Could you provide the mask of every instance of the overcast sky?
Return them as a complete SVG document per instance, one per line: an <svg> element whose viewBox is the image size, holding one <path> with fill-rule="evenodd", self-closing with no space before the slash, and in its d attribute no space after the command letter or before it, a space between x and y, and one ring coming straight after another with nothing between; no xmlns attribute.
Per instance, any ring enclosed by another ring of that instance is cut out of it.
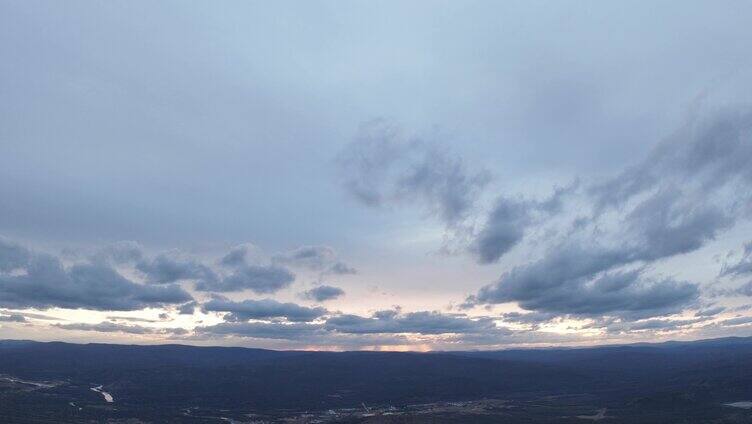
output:
<svg viewBox="0 0 752 424"><path fill-rule="evenodd" d="M752 335L752 45L752 4L743 1L630 3L626 2L259 2L5 1L0 7L0 338L143 343L169 342L287 348L350 349L487 349L518 345L583 344Z"/></svg>

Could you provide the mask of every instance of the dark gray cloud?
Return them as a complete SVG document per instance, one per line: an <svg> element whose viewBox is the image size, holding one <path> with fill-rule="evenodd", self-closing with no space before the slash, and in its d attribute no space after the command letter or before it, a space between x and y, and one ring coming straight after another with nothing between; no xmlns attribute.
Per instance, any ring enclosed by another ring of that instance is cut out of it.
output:
<svg viewBox="0 0 752 424"><path fill-rule="evenodd" d="M323 274L356 274L357 270L338 260L338 256L334 249L328 246L316 245L314 246L301 246L291 251L281 254L275 255L272 259L273 263L305 268L311 270L320 272Z"/></svg>
<svg viewBox="0 0 752 424"><path fill-rule="evenodd" d="M476 236L471 247L472 252L476 255L479 263L486 264L497 262L502 256L522 241L527 228L561 211L564 197L578 188L579 182L564 188L556 188L551 196L541 201L502 197L497 200L495 205L487 217L485 225Z"/></svg>
<svg viewBox="0 0 752 424"><path fill-rule="evenodd" d="M661 331L666 332L679 330L695 324L707 321L708 317L698 317L700 318L686 319L654 319L642 320L634 322L613 322L606 325L604 329L609 333L616 334L620 334L643 331Z"/></svg>
<svg viewBox="0 0 752 424"><path fill-rule="evenodd" d="M149 323L160 322L157 320L149 319L137 317L117 316L108 316L107 319L111 321L121 321L134 322Z"/></svg>
<svg viewBox="0 0 752 424"><path fill-rule="evenodd" d="M751 296L752 298L752 281L750 281L739 287L735 292L735 293L747 296Z"/></svg>
<svg viewBox="0 0 752 424"><path fill-rule="evenodd" d="M229 274L221 273L195 259L176 251L159 254L152 258L147 258L140 254L141 259L136 262L135 268L144 275L147 284L171 284L184 281L194 281L196 290L203 291L225 292L240 291L248 289L261 294L273 293L288 286L294 281L295 275L283 266L275 264L267 265L249 265L247 259L251 245L245 244L234 248L219 260L220 265L231 268Z"/></svg>
<svg viewBox="0 0 752 424"><path fill-rule="evenodd" d="M61 324L53 324L54 327L65 330L90 331L108 333L112 333L116 332L121 333L141 335L175 335L177 336L189 334L189 331L183 328L155 328L136 325L126 325L106 321L96 324L81 323Z"/></svg>
<svg viewBox="0 0 752 424"><path fill-rule="evenodd" d="M145 275L148 283L155 284L167 284L185 280L195 280L201 283L210 284L215 283L219 278L217 274L210 268L190 258L185 258L175 254L161 254L151 259L143 260L137 263L136 268Z"/></svg>
<svg viewBox="0 0 752 424"><path fill-rule="evenodd" d="M698 202L692 197L687 197L678 187L663 187L636 206L626 217L624 222L631 236L637 239L639 246L635 246L633 254L636 260L652 261L697 250L707 242L714 239L719 232L730 227L733 221L725 212L715 205Z"/></svg>
<svg viewBox="0 0 752 424"><path fill-rule="evenodd" d="M477 237L473 248L478 257L479 263L492 263L497 261L507 252L521 241L524 235L525 229L531 222L531 212L529 207L525 202L502 198L497 201L493 210L490 214L484 227Z"/></svg>
<svg viewBox="0 0 752 424"><path fill-rule="evenodd" d="M486 171L469 172L462 159L439 144L405 136L399 128L383 120L379 120L363 125L355 139L340 152L338 159L343 179L343 184L348 193L364 205L375 207L391 203L418 203L449 226L453 226L466 218L482 190L491 179Z"/></svg>
<svg viewBox="0 0 752 424"><path fill-rule="evenodd" d="M318 334L323 335L323 326L319 324L290 323L286 324L280 323L250 322L226 322L210 326L198 327L195 329L197 333L204 334L226 336L235 336L266 339L292 340L304 338L310 338Z"/></svg>
<svg viewBox="0 0 752 424"><path fill-rule="evenodd" d="M178 313L182 315L193 315L196 307L197 307L197 302L193 301L189 302L178 306Z"/></svg>
<svg viewBox="0 0 752 424"><path fill-rule="evenodd" d="M321 307L310 308L292 303L282 303L272 299L252 300L246 300L239 302L235 302L224 299L214 299L203 304L202 309L207 312L226 312L225 320L231 322L254 320L265 320L283 318L291 322L310 322L326 314L328 311Z"/></svg>
<svg viewBox="0 0 752 424"><path fill-rule="evenodd" d="M665 278L648 278L643 268L657 261L697 250L747 216L752 194L747 188L752 181L752 172L747 164L752 162L752 112L748 109L726 110L699 118L656 147L644 161L604 182L590 186L579 201L592 206L594 213L560 241L551 245L539 260L514 267L495 283L483 288L467 304L517 302L525 309L547 312L586 315L606 314L652 316L680 310L698 300L699 290L696 284ZM497 212L500 217L499 241L488 243L492 248L480 260L494 261L498 253L518 242L529 216L528 209L519 203L501 203ZM725 270L727 274L745 270L743 261Z"/></svg>
<svg viewBox="0 0 752 424"><path fill-rule="evenodd" d="M725 320L720 322L721 325L730 326L752 324L752 316L739 316L737 317Z"/></svg>
<svg viewBox="0 0 752 424"><path fill-rule="evenodd" d="M370 318L354 315L341 315L328 318L325 325L328 330L336 331L342 333L359 334L382 333L407 333L430 334L465 333L492 332L497 329L492 320L486 318L472 319L462 315L449 315L436 312L421 311L403 314L395 314L391 315L381 314Z"/></svg>
<svg viewBox="0 0 752 424"><path fill-rule="evenodd" d="M528 325L536 329L542 324L553 320L560 316L558 313L546 312L529 312L525 313L515 312L509 312L501 315L502 320L505 322Z"/></svg>
<svg viewBox="0 0 752 424"><path fill-rule="evenodd" d="M376 313L370 317L346 314L330 315L323 324L292 322L227 322L215 325L195 328L197 333L214 335L307 341L322 343L332 342L336 344L343 341L342 336L351 343L405 343L410 341L403 339L374 340L374 336L396 337L404 333L432 336L463 337L472 337L496 342L501 337L508 337L512 332L507 329L495 326L490 318L471 319L463 315L450 315L437 312L422 311L404 314L397 310L389 310Z"/></svg>
<svg viewBox="0 0 752 424"><path fill-rule="evenodd" d="M29 264L32 256L30 251L19 244L0 236L0 272L8 272L24 268Z"/></svg>
<svg viewBox="0 0 752 424"><path fill-rule="evenodd" d="M342 262L336 262L329 268L328 272L332 274L340 275L351 274L357 274L357 269L350 266Z"/></svg>
<svg viewBox="0 0 752 424"><path fill-rule="evenodd" d="M7 315L19 315L23 317L27 320L29 319L49 321L65 321L65 319L60 318L44 314L37 313L31 312L18 312L3 310L1 312Z"/></svg>
<svg viewBox="0 0 752 424"><path fill-rule="evenodd" d="M533 332L517 332L501 327L481 331L461 332L455 324L445 330L436 330L435 325L418 331L413 327L406 328L405 333L417 334L418 338L402 333L401 329L393 327L385 328L386 332L371 332L371 327L364 332L357 328L352 332L344 332L328 328L324 325L315 324L242 322L228 322L210 326L198 327L195 330L198 336L225 336L294 341L309 347L311 344L357 348L366 346L407 345L426 342L426 338L430 338L437 348L455 349L459 346L472 345L495 345L513 343L548 343L579 340L576 336Z"/></svg>
<svg viewBox="0 0 752 424"><path fill-rule="evenodd" d="M119 332L131 334L151 334L151 329L142 326L134 325L127 325L114 323L112 322L106 321L96 324L81 323L61 324L53 324L54 327L66 330L91 331L102 332Z"/></svg>
<svg viewBox="0 0 752 424"><path fill-rule="evenodd" d="M0 252L12 252L0 260L7 268L22 272L0 274L0 305L11 308L33 308L44 309L52 307L93 309L98 310L134 310L186 302L193 299L188 293L177 285L148 286L135 283L122 276L115 270L101 263L88 263L76 264L66 268L57 257L46 254L38 253L4 241L0 241ZM19 251L25 252L19 255Z"/></svg>
<svg viewBox="0 0 752 424"><path fill-rule="evenodd" d="M752 180L752 170L748 165L752 159L752 144L749 139L752 128L752 111L749 107L727 108L726 109L700 116L654 149L647 159L603 183L595 185L591 189L599 208L619 207L638 195L653 190L657 187L673 186L687 188L686 194L712 194L711 199L727 185L739 187L743 190L735 193L743 195L729 203L732 208L743 207L751 194L743 188Z"/></svg>
<svg viewBox="0 0 752 424"><path fill-rule="evenodd" d="M327 246L301 246L289 252L274 256L273 261L284 264L301 266L316 270L321 270L335 261L337 256L334 250Z"/></svg>
<svg viewBox="0 0 752 424"><path fill-rule="evenodd" d="M249 247L246 245L239 245L230 250L227 254L220 259L220 264L230 267L237 267L246 264L247 256L249 252Z"/></svg>
<svg viewBox="0 0 752 424"><path fill-rule="evenodd" d="M721 276L732 276L737 277L752 274L752 241L744 245L744 251L742 256L737 263L731 265L725 264L721 272Z"/></svg>
<svg viewBox="0 0 752 424"><path fill-rule="evenodd" d="M309 290L308 290L303 293L303 297L307 299L316 301L321 302L337 298L345 294L344 290L340 288L327 285L322 285Z"/></svg>
<svg viewBox="0 0 752 424"><path fill-rule="evenodd" d="M22 323L27 322L26 318L24 315L20 314L11 314L9 315L0 315L0 322L9 322Z"/></svg>
<svg viewBox="0 0 752 424"><path fill-rule="evenodd" d="M669 279L655 280L644 278L642 270L610 271L614 268L633 261L635 251L629 248L611 249L596 245L586 248L578 243L570 243L552 248L541 260L516 267L503 275L497 283L483 287L474 298L470 299L471 303L495 303L518 302L524 309L565 314L591 315L596 314L629 314L652 315L662 314L683 308L699 297L699 288L694 284Z"/></svg>
<svg viewBox="0 0 752 424"><path fill-rule="evenodd" d="M195 284L196 290L214 292L229 292L246 290L250 290L258 294L267 294L276 292L291 285L295 279L295 275L288 269L277 265L245 265L236 269L230 274L221 278L200 280Z"/></svg>
<svg viewBox="0 0 752 424"><path fill-rule="evenodd" d="M701 309L695 312L695 316L698 317L711 317L719 314L725 311L726 311L727 308L723 306L713 306L703 309Z"/></svg>

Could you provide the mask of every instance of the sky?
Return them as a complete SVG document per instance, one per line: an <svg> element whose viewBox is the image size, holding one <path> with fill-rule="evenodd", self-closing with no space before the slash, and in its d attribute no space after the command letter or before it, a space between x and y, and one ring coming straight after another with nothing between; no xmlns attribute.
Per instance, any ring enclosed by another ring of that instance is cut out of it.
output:
<svg viewBox="0 0 752 424"><path fill-rule="evenodd" d="M0 338L123 343L175 343L293 349L449 350L639 342L752 335L752 28L748 23L752 4L743 1L583 2L491 1L333 2L35 1L0 0L0 275Z"/></svg>

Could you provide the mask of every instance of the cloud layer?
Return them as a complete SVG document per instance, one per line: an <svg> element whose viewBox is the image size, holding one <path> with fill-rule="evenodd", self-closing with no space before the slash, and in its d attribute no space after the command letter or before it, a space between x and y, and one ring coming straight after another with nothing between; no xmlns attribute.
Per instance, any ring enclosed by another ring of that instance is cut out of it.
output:
<svg viewBox="0 0 752 424"><path fill-rule="evenodd" d="M591 215L584 219L578 215L567 230L553 229L561 234L545 240L549 246L538 260L512 267L496 282L484 287L468 299L468 305L516 302L524 309L575 315L611 315L639 317L663 315L677 312L696 303L700 295L698 283L650 275L650 266L666 259L696 251L742 220L750 218L752 172L748 164L752 159L752 112L748 109L729 109L700 117L659 145L645 160L607 180L593 184L576 193L575 203L580 211L583 205L590 208ZM488 226L479 234L480 262L492 262L522 239L524 229L538 206L519 202L502 201L490 215ZM746 270L746 255L740 262L725 269L727 276ZM561 214L562 207L545 210Z"/></svg>
<svg viewBox="0 0 752 424"><path fill-rule="evenodd" d="M395 125L383 120L379 120L363 125L355 139L340 152L338 159L342 176L342 183L348 193L365 206L376 207L392 204L416 204L437 217L449 227L459 224L467 217L480 193L490 180L490 174L485 171L470 172L461 158L451 153L441 144L407 136Z"/></svg>
<svg viewBox="0 0 752 424"><path fill-rule="evenodd" d="M0 239L0 305L12 308L36 308L43 309L54 307L77 309L110 310L133 310L182 303L192 300L191 295L177 285L169 284L156 286L139 284L129 280L107 265L98 263L82 263L65 267L58 258L47 254L34 252L22 246L4 239Z"/></svg>
<svg viewBox="0 0 752 424"><path fill-rule="evenodd" d="M252 320L265 320L281 318L291 322L310 322L322 316L328 312L326 309L319 307L311 308L302 306L289 302L282 303L272 299L250 300L246 300L239 302L235 302L224 299L214 299L202 305L203 310L209 312L226 312L224 319L229 322L236 322Z"/></svg>
<svg viewBox="0 0 752 424"><path fill-rule="evenodd" d="M313 288L304 292L303 295L304 299L313 300L320 302L335 299L344 295L346 293L342 289L337 287L326 285L322 285Z"/></svg>

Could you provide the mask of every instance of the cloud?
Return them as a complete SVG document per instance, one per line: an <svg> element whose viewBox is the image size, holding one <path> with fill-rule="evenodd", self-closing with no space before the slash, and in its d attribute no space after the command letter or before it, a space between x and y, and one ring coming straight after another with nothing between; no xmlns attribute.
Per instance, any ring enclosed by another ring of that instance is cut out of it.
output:
<svg viewBox="0 0 752 424"><path fill-rule="evenodd" d="M438 144L404 136L399 128L383 120L378 120L362 125L356 138L339 153L338 160L345 190L359 202L370 207L377 207L389 204L417 203L451 227L463 221L471 210L482 190L491 179L487 171L468 172L462 159L448 151Z"/></svg>
<svg viewBox="0 0 752 424"><path fill-rule="evenodd" d="M586 248L579 244L573 243L552 248L540 261L518 266L503 275L497 283L483 287L470 303L495 303L518 302L521 307L528 310L584 315L605 314L628 314L657 315L680 309L698 298L699 290L695 284L673 280L669 278L658 280L644 278L642 270L618 271L608 271L615 267L633 261L634 250L628 249L610 249L595 245Z"/></svg>
<svg viewBox="0 0 752 424"><path fill-rule="evenodd" d="M184 302L192 300L191 296L178 285L148 286L135 283L122 276L115 270L101 263L85 263L64 267L58 258L47 254L34 252L3 240L0 244L0 263L4 263L5 273L0 273L0 305L11 308L29 308L46 309L52 307L103 310L134 310ZM11 269L17 272L6 272Z"/></svg>
<svg viewBox="0 0 752 424"><path fill-rule="evenodd" d="M752 132L752 110L744 108L710 114L694 121L655 148L645 160L613 177L591 185L575 200L578 209L591 207L592 215L577 222L559 241L549 240L547 249L539 259L516 266L469 298L466 305L516 302L524 309L562 314L646 317L676 312L695 303L700 295L698 284L669 278L659 278L646 275L650 265L658 261L696 251L741 220L751 216L752 193L747 189L752 181L752 144L748 141ZM502 201L494 211L500 219L489 218L491 233L480 233L478 244L481 262L492 262L520 241L530 217L530 207L520 202ZM727 274L743 271L747 262L743 261L725 270Z"/></svg>
<svg viewBox="0 0 752 424"><path fill-rule="evenodd" d="M302 246L284 254L277 255L272 259L275 262L291 265L301 266L316 270L320 270L336 260L336 254L334 250L327 246Z"/></svg>
<svg viewBox="0 0 752 424"><path fill-rule="evenodd" d="M584 341L580 336L568 334L564 335L545 332L515 331L500 327L486 331L468 332L440 332L427 329L420 332L402 333L397 330L380 333L374 332L342 332L327 328L321 324L241 322L227 322L215 325L198 327L194 330L199 337L235 337L261 339L283 340L289 342L298 343L303 347L314 345L321 346L333 346L349 349L357 349L365 347L404 346L424 346L428 344L438 349L453 350L470 346L495 346L522 343L547 343Z"/></svg>
<svg viewBox="0 0 752 424"><path fill-rule="evenodd" d="M607 325L605 329L608 333L619 334L640 331L660 331L665 332L683 329L692 325L706 321L709 318L703 317L689 319L656 319L642 320L634 322L613 322Z"/></svg>
<svg viewBox="0 0 752 424"><path fill-rule="evenodd" d="M484 264L495 263L506 253L522 241L527 228L554 214L561 212L563 197L575 190L580 183L577 182L566 188L557 188L550 197L542 201L529 200L500 197L487 218L485 224L481 230L475 237L471 250L477 257L479 263Z"/></svg>
<svg viewBox="0 0 752 424"><path fill-rule="evenodd" d="M437 337L449 337L456 341L472 336L477 340L496 343L503 337L510 337L514 332L504 328L496 327L490 318L471 319L463 315L449 315L436 312L422 311L402 314L398 309L378 312L369 317L346 314L338 314L330 315L323 324L319 323L287 322L282 321L270 322L254 322L230 321L215 325L195 328L198 334L303 341L319 344L339 345L343 343L352 346L375 344L407 344L412 343L408 338L404 338L402 334L412 334L416 336Z"/></svg>
<svg viewBox="0 0 752 424"><path fill-rule="evenodd" d="M292 340L303 338L309 338L321 332L323 327L321 324L313 324L291 323L287 324L279 323L251 322L226 322L210 326L197 327L196 332L203 334L249 337L254 338Z"/></svg>
<svg viewBox="0 0 752 424"><path fill-rule="evenodd" d="M178 313L182 315L193 315L198 302L192 301L179 306L178 309Z"/></svg>
<svg viewBox="0 0 752 424"><path fill-rule="evenodd" d="M710 194L710 198L697 200L712 200L727 186L744 186L752 180L752 170L749 166L752 155L752 143L748 143L752 125L752 109L747 107L725 109L699 117L655 148L647 159L636 165L627 169L614 178L592 187L591 191L597 202L598 208L618 207L638 195L662 186L679 186L687 188L687 194L697 195ZM742 198L730 202L732 207L744 207L744 198L749 198L750 192L741 189Z"/></svg>
<svg viewBox="0 0 752 424"><path fill-rule="evenodd" d="M175 254L160 254L152 259L140 261L135 267L146 276L148 284L167 284L185 280L195 280L202 283L211 284L217 281L219 277L212 269L192 259L181 257Z"/></svg>
<svg viewBox="0 0 752 424"><path fill-rule="evenodd" d="M107 319L111 321L123 321L134 322L149 323L160 322L157 320L149 319L137 317L117 316L108 316Z"/></svg>
<svg viewBox="0 0 752 424"><path fill-rule="evenodd" d="M230 292L249 289L256 293L263 294L273 293L290 285L295 280L295 275L283 266L274 264L268 265L249 265L247 261L247 255L256 248L248 243L234 248L219 260L219 264L232 269L227 273L214 269L192 258L183 255L175 251L160 254L152 258L143 258L137 262L135 266L138 271L143 274L148 284L171 284L184 281L195 281L195 289L199 291Z"/></svg>
<svg viewBox="0 0 752 424"><path fill-rule="evenodd" d="M516 312L509 312L501 315L502 320L505 322L530 325L536 329L540 324L548 322L553 320L559 316L557 313L531 312L524 313Z"/></svg>
<svg viewBox="0 0 752 424"><path fill-rule="evenodd" d="M291 285L295 279L295 275L286 268L276 265L245 265L236 269L230 274L220 279L215 279L199 280L196 284L196 290L202 291L227 292L250 290L258 294L267 294L276 292Z"/></svg>
<svg viewBox="0 0 752 424"><path fill-rule="evenodd" d="M344 263L340 262L336 262L329 268L328 272L332 274L342 275L349 274L357 274L357 269L351 267Z"/></svg>
<svg viewBox="0 0 752 424"><path fill-rule="evenodd" d="M12 241L0 236L0 272L8 272L24 268L29 264L32 256L30 251L24 247Z"/></svg>
<svg viewBox="0 0 752 424"><path fill-rule="evenodd" d="M752 296L752 281L750 281L738 288L735 292L735 293L747 296Z"/></svg>
<svg viewBox="0 0 752 424"><path fill-rule="evenodd" d="M521 241L524 235L524 231L531 221L531 211L529 205L524 202L501 198L497 202L493 210L490 214L484 227L477 237L473 248L478 257L478 261L485 264L496 262L507 252Z"/></svg>
<svg viewBox="0 0 752 424"><path fill-rule="evenodd" d="M239 246L234 248L223 257L221 258L220 263L223 265L233 267L239 266L245 264L246 259L247 249L245 246Z"/></svg>
<svg viewBox="0 0 752 424"><path fill-rule="evenodd" d="M732 265L725 264L721 272L721 276L732 276L737 277L745 275L752 274L752 241L744 245L744 251L743 255L737 263Z"/></svg>
<svg viewBox="0 0 752 424"><path fill-rule="evenodd" d="M143 260L137 264L136 268L146 276L148 282L154 284L162 284L186 280L195 281L195 290L211 292L229 292L249 290L259 294L274 293L290 285L295 279L295 275L285 267L277 264L264 265L248 264L248 255L257 251L254 245L244 244L235 247L219 260L218 264L230 270L215 270L191 258L183 257L177 254L161 254L150 260Z"/></svg>
<svg viewBox="0 0 752 424"><path fill-rule="evenodd" d="M103 332L121 332L131 334L150 334L151 330L146 327L135 325L127 325L110 322L103 322L96 324L79 323L63 324L53 324L54 327L66 330L90 331Z"/></svg>
<svg viewBox="0 0 752 424"><path fill-rule="evenodd" d="M750 316L739 316L741 317L737 317L725 320L720 322L721 325L729 326L744 325L752 323L752 317Z"/></svg>
<svg viewBox="0 0 752 424"><path fill-rule="evenodd" d="M322 285L306 291L302 294L305 299L313 300L321 302L337 298L344 295L346 293L340 288L326 285Z"/></svg>
<svg viewBox="0 0 752 424"><path fill-rule="evenodd" d="M33 252L18 244L4 239L0 240L0 306L12 308L33 308L46 309L52 307L103 310L135 310L151 307L181 304L181 313L187 313L195 304L192 297L176 283L185 280L195 280L197 290L223 292L249 289L257 293L273 293L290 285L296 277L288 269L277 265L258 266L254 265L244 265L236 268L229 275L221 275L197 261L174 254L161 254L151 259L143 257L137 244L130 242L111 245L91 258L92 262L76 263L66 268L58 258L51 255ZM147 284L141 284L131 281L110 266L110 261L122 263L138 259L135 268L144 275Z"/></svg>
<svg viewBox="0 0 752 424"><path fill-rule="evenodd" d="M61 324L53 324L54 327L65 330L88 331L111 333L117 332L122 333L140 335L185 335L190 332L183 328L158 328L146 327L138 325L125 325L106 321L96 324L81 323Z"/></svg>
<svg viewBox="0 0 752 424"><path fill-rule="evenodd" d="M6 310L2 310L1 312L8 315L21 315L24 319L28 321L28 319L50 321L65 321L65 319L52 316L44 314L29 312L15 312Z"/></svg>
<svg viewBox="0 0 752 424"><path fill-rule="evenodd" d="M117 264L135 263L142 260L144 254L141 245L134 241L119 241L106 246L94 255L94 260L100 260L111 261Z"/></svg>
<svg viewBox="0 0 752 424"><path fill-rule="evenodd" d="M717 315L725 311L727 308L723 306L713 306L715 307L711 307L699 310L695 312L695 316L698 317L709 317Z"/></svg>
<svg viewBox="0 0 752 424"><path fill-rule="evenodd" d="M227 254L220 259L219 263L224 266L233 268L234 267L239 267L248 263L248 257L251 255L258 255L258 248L254 245L249 243L245 243L232 248Z"/></svg>
<svg viewBox="0 0 752 424"><path fill-rule="evenodd" d="M27 322L26 318L24 315L20 314L11 314L9 315L0 315L0 322L10 322L23 323Z"/></svg>
<svg viewBox="0 0 752 424"><path fill-rule="evenodd" d="M338 260L338 256L333 248L328 246L316 245L314 246L301 246L293 250L283 254L275 255L272 259L273 263L305 268L311 270L320 272L323 274L356 274L357 270Z"/></svg>
<svg viewBox="0 0 752 424"><path fill-rule="evenodd" d="M379 333L406 333L429 334L464 333L493 332L496 328L495 324L488 318L473 319L463 316L448 315L437 312L422 311L403 314L397 314L389 315L383 314L368 318L355 315L341 315L328 318L325 325L328 330L336 331L342 333L360 334Z"/></svg>
<svg viewBox="0 0 752 424"><path fill-rule="evenodd" d="M632 236L638 240L639 246L635 246L635 259L652 261L697 250L707 242L714 239L718 232L729 227L732 223L731 218L717 206L698 202L693 198L685 196L679 188L670 186L660 188L657 192L638 204L627 216L624 222Z"/></svg>
<svg viewBox="0 0 752 424"><path fill-rule="evenodd" d="M327 313L326 309L319 307L311 308L302 306L292 303L282 303L272 299L252 300L246 300L239 302L235 302L224 299L215 299L203 304L202 309L206 312L227 312L224 319L229 322L235 322L252 320L263 320L283 318L291 322L310 322L322 316Z"/></svg>

